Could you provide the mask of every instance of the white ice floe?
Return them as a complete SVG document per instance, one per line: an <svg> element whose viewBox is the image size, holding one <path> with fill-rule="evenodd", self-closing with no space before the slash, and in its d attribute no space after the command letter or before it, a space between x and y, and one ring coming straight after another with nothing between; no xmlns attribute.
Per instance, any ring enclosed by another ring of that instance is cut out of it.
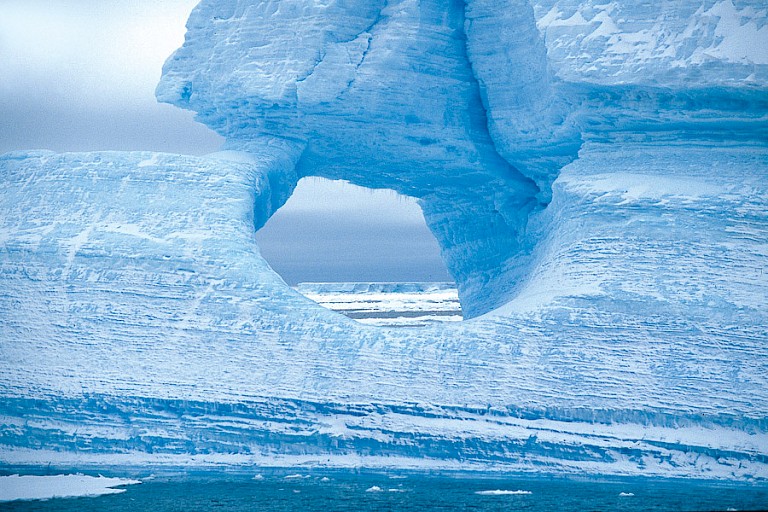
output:
<svg viewBox="0 0 768 512"><path fill-rule="evenodd" d="M506 495L529 495L533 493L531 491L521 490L500 490L492 490L478 491L474 494L483 495L495 496Z"/></svg>
<svg viewBox="0 0 768 512"><path fill-rule="evenodd" d="M79 474L71 474L69 475L50 475L46 476L14 475L0 477L0 502L23 500L43 500L55 498L94 496L121 493L126 491L116 487L129 485L140 484L139 480L120 478L111 478L100 476L96 477Z"/></svg>
<svg viewBox="0 0 768 512"><path fill-rule="evenodd" d="M382 492L382 488L381 488L378 486L373 486L367 489L366 488L366 492Z"/></svg>
<svg viewBox="0 0 768 512"><path fill-rule="evenodd" d="M310 475L292 474L291 475L287 475L283 478L288 480L297 479L303 479L310 478Z"/></svg>

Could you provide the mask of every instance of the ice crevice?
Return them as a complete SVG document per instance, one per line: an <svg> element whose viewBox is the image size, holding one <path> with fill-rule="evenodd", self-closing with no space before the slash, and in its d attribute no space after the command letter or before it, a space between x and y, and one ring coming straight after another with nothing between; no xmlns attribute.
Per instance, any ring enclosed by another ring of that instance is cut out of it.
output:
<svg viewBox="0 0 768 512"><path fill-rule="evenodd" d="M351 37L336 41L334 41L330 51L337 53L345 53L347 57L347 64L354 65L353 69L349 72L350 76L347 80L346 86L340 89L337 93L337 98L341 98L342 95L352 87L357 77L357 72L363 64L370 50L377 26L383 23L387 16L385 13L386 5L377 12L373 21L360 32ZM326 51L308 75L297 80L297 86L308 79L315 70L323 61L327 55ZM340 64L336 61L328 65Z"/></svg>
<svg viewBox="0 0 768 512"><path fill-rule="evenodd" d="M374 20L360 32L348 38L334 39L328 42L327 48L321 49L319 57L309 70L300 76L296 78L297 91L301 89L302 83L310 79L320 65L329 64L327 65L341 64L338 62L327 63L326 58L329 53L334 54L344 51L349 61L345 63L354 65L353 77L349 81L346 87L339 92L338 97L351 87L354 81L354 77L357 71L363 63L368 52L374 35L373 33L377 25L381 23L385 17L383 13L384 9L383 7L376 15ZM353 56L356 46L364 47L359 56ZM364 45L359 43L365 41Z"/></svg>

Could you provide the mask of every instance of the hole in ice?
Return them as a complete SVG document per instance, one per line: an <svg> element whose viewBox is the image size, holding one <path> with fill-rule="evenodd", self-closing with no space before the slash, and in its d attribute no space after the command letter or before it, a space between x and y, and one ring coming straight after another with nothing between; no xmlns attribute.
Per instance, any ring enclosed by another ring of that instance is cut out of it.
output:
<svg viewBox="0 0 768 512"><path fill-rule="evenodd" d="M321 178L303 178L284 206L274 214L256 236L263 256L288 284L324 307L340 312L362 323L383 326L419 326L438 321L458 321L462 317L455 284L445 268L437 242L427 226L417 200L389 190L376 190Z"/></svg>

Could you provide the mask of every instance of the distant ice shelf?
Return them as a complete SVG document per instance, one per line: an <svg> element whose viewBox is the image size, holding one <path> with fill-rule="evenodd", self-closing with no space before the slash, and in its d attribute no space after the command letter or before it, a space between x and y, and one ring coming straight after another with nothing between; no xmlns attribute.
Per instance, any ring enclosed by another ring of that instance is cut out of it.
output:
<svg viewBox="0 0 768 512"><path fill-rule="evenodd" d="M295 287L298 292L325 307L365 324L383 327L409 327L424 326L434 322L462 321L461 308L456 287L451 283L416 282L388 283L334 283L301 283Z"/></svg>

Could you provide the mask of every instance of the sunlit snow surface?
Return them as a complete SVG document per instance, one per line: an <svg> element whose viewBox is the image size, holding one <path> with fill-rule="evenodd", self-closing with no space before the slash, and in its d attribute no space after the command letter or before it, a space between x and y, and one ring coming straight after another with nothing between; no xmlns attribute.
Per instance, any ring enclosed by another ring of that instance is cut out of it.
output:
<svg viewBox="0 0 768 512"><path fill-rule="evenodd" d="M538 5L483 0L366 2L204 2L193 12L185 46L168 61L157 96L191 110L228 139L226 151L206 158L131 151L66 154L22 152L0 156L0 407L2 462L12 464L292 465L631 474L737 479L768 479L768 268L768 175L766 67L753 50L731 51L744 36L760 46L765 17L761 2L676 2L664 11L564 1ZM408 328L371 327L324 308L287 286L261 257L253 233L281 206L303 175L343 178L363 186L392 189L418 198L458 288L465 320ZM671 74L667 52L636 52L628 68L610 59L636 34L672 34L695 18L707 28L683 37L682 64ZM741 25L718 37L735 17L714 17L736 9ZM586 40L578 24L597 32ZM588 54L596 69L582 64Z"/></svg>

